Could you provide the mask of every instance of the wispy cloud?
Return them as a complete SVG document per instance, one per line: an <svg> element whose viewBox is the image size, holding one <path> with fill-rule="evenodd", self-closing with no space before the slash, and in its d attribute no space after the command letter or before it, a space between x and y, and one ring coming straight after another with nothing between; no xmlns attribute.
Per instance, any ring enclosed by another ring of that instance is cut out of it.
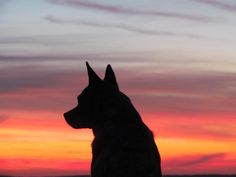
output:
<svg viewBox="0 0 236 177"><path fill-rule="evenodd" d="M187 34L176 33L167 31L155 30L149 30L127 25L121 24L112 24L99 22L99 23L91 21L79 20L66 20L62 19L52 16L45 16L44 19L53 23L64 24L73 24L90 26L94 27L109 28L113 28L120 29L132 32L134 32L142 34L150 35L167 36L177 36L191 38L202 38L206 39L206 38L196 34L191 34L185 33Z"/></svg>
<svg viewBox="0 0 236 177"><path fill-rule="evenodd" d="M122 70L118 69L116 71L120 86L125 93L131 97L138 109L143 112L148 112L162 114L173 114L198 115L205 114L205 115L218 113L230 115L235 114L236 94L233 89L236 85L236 75L232 73L217 73L211 74L203 73L199 74L189 73L159 73L153 74L143 73L140 76L140 71L134 70ZM39 109L38 104L31 98L39 93L47 95L46 97L38 98L40 102L48 102L49 109L53 104L49 99L53 97L62 100L70 93L78 94L87 84L87 74L85 70L77 70L69 68L58 69L56 70L41 66L27 66L10 67L0 70L0 81L1 107L14 107L25 106L22 104L18 106L17 96L9 97L12 93L22 96L20 98L21 100L24 96L29 100L25 108L30 107ZM99 68L98 73L103 73L104 69ZM217 133L213 130L209 130L210 133L215 134ZM110 63L109 58L108 60L102 62ZM56 108L61 109L61 105ZM61 97L59 93L63 93ZM207 129L202 131L208 131Z"/></svg>
<svg viewBox="0 0 236 177"><path fill-rule="evenodd" d="M122 84L132 96L135 102L140 109L142 109L142 104L145 104L146 106L145 110L152 112L154 111L166 113L170 112L178 114L185 113L205 114L218 112L219 113L227 112L233 114L235 113L234 105L236 104L234 100L236 93L232 88L236 86L236 82L235 81L236 77L235 73L223 73L219 72L208 74L210 73L190 73L178 72L170 73L165 73L147 74L139 76L129 75L125 77ZM228 106L221 106L226 105Z"/></svg>
<svg viewBox="0 0 236 177"><path fill-rule="evenodd" d="M206 167L210 168L211 165L214 164L215 161L218 161L217 165L222 166L226 165L225 164L225 157L229 154L223 153L211 153L213 154L195 155L189 155L185 156L177 157L166 159L163 162L163 167L165 170L172 171L172 173L177 173L177 174L185 172L186 173L191 173L192 170L191 170L194 166L194 169L198 169L198 173L202 173L205 171Z"/></svg>
<svg viewBox="0 0 236 177"><path fill-rule="evenodd" d="M52 35L31 35L13 36L8 36L0 37L0 44L29 44L47 45L47 46L52 45L70 45L75 43L75 42L72 37L72 35L73 35L74 38L78 36L75 34L67 35L54 35L50 34ZM78 43L78 39L76 39L77 41ZM80 37L82 38L81 35Z"/></svg>
<svg viewBox="0 0 236 177"><path fill-rule="evenodd" d="M215 18L211 17L196 15L178 13L172 12L162 11L146 10L134 9L120 6L104 4L85 0L47 0L50 2L55 4L64 5L76 8L84 8L106 12L112 13L115 14L134 15L140 15L157 16L162 17L179 19L192 21L205 22L211 22L222 21L218 18Z"/></svg>
<svg viewBox="0 0 236 177"><path fill-rule="evenodd" d="M191 159L189 159L185 162L179 163L180 166L193 166L195 165L207 163L207 162L215 160L219 160L225 157L226 154L222 153L218 153L214 154L209 154L200 156L196 156Z"/></svg>
<svg viewBox="0 0 236 177"><path fill-rule="evenodd" d="M1 75L0 76L0 82L1 86L0 91L2 93L6 93L24 90L25 91L31 89L44 89L57 88L63 82L65 85L68 80L70 83L69 79L73 74L78 77L80 76L80 73L70 70L65 70L63 71L59 70L49 69L49 67L45 67L33 65L25 65L27 66L7 67L0 70Z"/></svg>
<svg viewBox="0 0 236 177"><path fill-rule="evenodd" d="M51 60L49 61L56 60L58 61L63 58L59 56L20 56L4 55L0 55L0 62L8 62L6 63L15 62L25 62L29 61L33 62L34 61L46 61ZM65 59L64 56L63 59Z"/></svg>
<svg viewBox="0 0 236 177"><path fill-rule="evenodd" d="M193 0L196 2L206 4L216 8L221 9L226 11L235 12L236 14L236 4L234 4L226 3L225 1L215 0Z"/></svg>
<svg viewBox="0 0 236 177"><path fill-rule="evenodd" d="M63 109L65 105L69 101L64 98L67 97L69 92L72 93L77 94L79 89L78 83L84 86L88 83L84 81L80 71L52 69L52 68L35 65L27 65L25 66L7 67L0 70L0 83L1 87L0 92L1 101L0 106L2 110L14 109L29 110L46 110L53 111Z"/></svg>

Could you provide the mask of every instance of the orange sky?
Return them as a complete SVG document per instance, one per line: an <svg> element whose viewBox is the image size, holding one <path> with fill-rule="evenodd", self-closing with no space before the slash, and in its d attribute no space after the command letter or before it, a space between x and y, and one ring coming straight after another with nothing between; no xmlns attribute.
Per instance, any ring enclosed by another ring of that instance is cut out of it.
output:
<svg viewBox="0 0 236 177"><path fill-rule="evenodd" d="M0 143L1 149L0 155L1 171L2 174L18 175L35 175L76 174L88 174L89 172L91 157L91 149L90 147L93 136L90 130L78 130L72 129L65 123L61 112L47 112L39 111L29 112L17 110L11 113L9 118L1 122L1 126L0 135L1 139ZM152 115L143 113L143 117L148 126L154 131L155 139L160 151L162 158L162 166L164 174L175 174L210 173L235 173L236 157L236 150L235 131L236 125L231 122L226 123L222 117L214 117L214 123L206 121L199 121L202 117L192 116L194 117L184 117L161 115ZM224 134L233 134L225 139ZM179 121L168 121L171 119ZM188 121L185 119L193 119Z"/></svg>

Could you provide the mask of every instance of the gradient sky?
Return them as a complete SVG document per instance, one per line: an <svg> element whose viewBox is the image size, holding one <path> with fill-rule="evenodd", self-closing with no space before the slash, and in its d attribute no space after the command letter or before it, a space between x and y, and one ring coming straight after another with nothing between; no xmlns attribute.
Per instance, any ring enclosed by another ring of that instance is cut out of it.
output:
<svg viewBox="0 0 236 177"><path fill-rule="evenodd" d="M145 123L153 130L162 158L163 174L236 173L236 31L236 0L119 0L36 0L32 1L24 0L0 0L0 174L29 176L54 175L88 174L91 160L91 150L90 146L93 136L90 130L74 130L67 125L62 117L63 113L76 105L76 97L88 83L85 62L89 61L94 70L103 78L106 64L111 64L116 73L121 90L129 96L142 116Z"/></svg>

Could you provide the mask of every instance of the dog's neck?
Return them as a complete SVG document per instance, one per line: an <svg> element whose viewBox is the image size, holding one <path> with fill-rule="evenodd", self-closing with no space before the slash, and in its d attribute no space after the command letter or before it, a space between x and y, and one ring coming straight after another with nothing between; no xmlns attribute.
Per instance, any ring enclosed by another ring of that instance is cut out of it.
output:
<svg viewBox="0 0 236 177"><path fill-rule="evenodd" d="M101 136L104 134L109 134L113 132L111 131L115 131L116 128L122 128L119 126L129 126L129 122L133 122L131 123L138 122L142 122L141 118L139 114L135 109L133 106L133 109L129 110L131 109L109 109L109 111L104 111L103 115L104 117L99 120L100 121L93 124L96 125L92 127L92 130L95 137L97 136ZM100 120L105 120L103 121Z"/></svg>

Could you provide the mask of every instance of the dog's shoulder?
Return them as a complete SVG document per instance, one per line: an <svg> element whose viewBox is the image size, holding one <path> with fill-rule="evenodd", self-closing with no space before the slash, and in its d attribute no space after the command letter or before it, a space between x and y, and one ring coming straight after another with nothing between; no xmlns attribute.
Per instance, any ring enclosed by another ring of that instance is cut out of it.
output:
<svg viewBox="0 0 236 177"><path fill-rule="evenodd" d="M140 149L145 150L146 148L148 149L155 144L154 142L153 135L152 131L146 126L138 115L136 116L138 117L126 118L116 118L112 120L114 121L108 121L104 127L96 134L92 144L92 147L95 154L108 149L111 151L117 151L117 149L124 150L122 149L130 150L134 150Z"/></svg>

